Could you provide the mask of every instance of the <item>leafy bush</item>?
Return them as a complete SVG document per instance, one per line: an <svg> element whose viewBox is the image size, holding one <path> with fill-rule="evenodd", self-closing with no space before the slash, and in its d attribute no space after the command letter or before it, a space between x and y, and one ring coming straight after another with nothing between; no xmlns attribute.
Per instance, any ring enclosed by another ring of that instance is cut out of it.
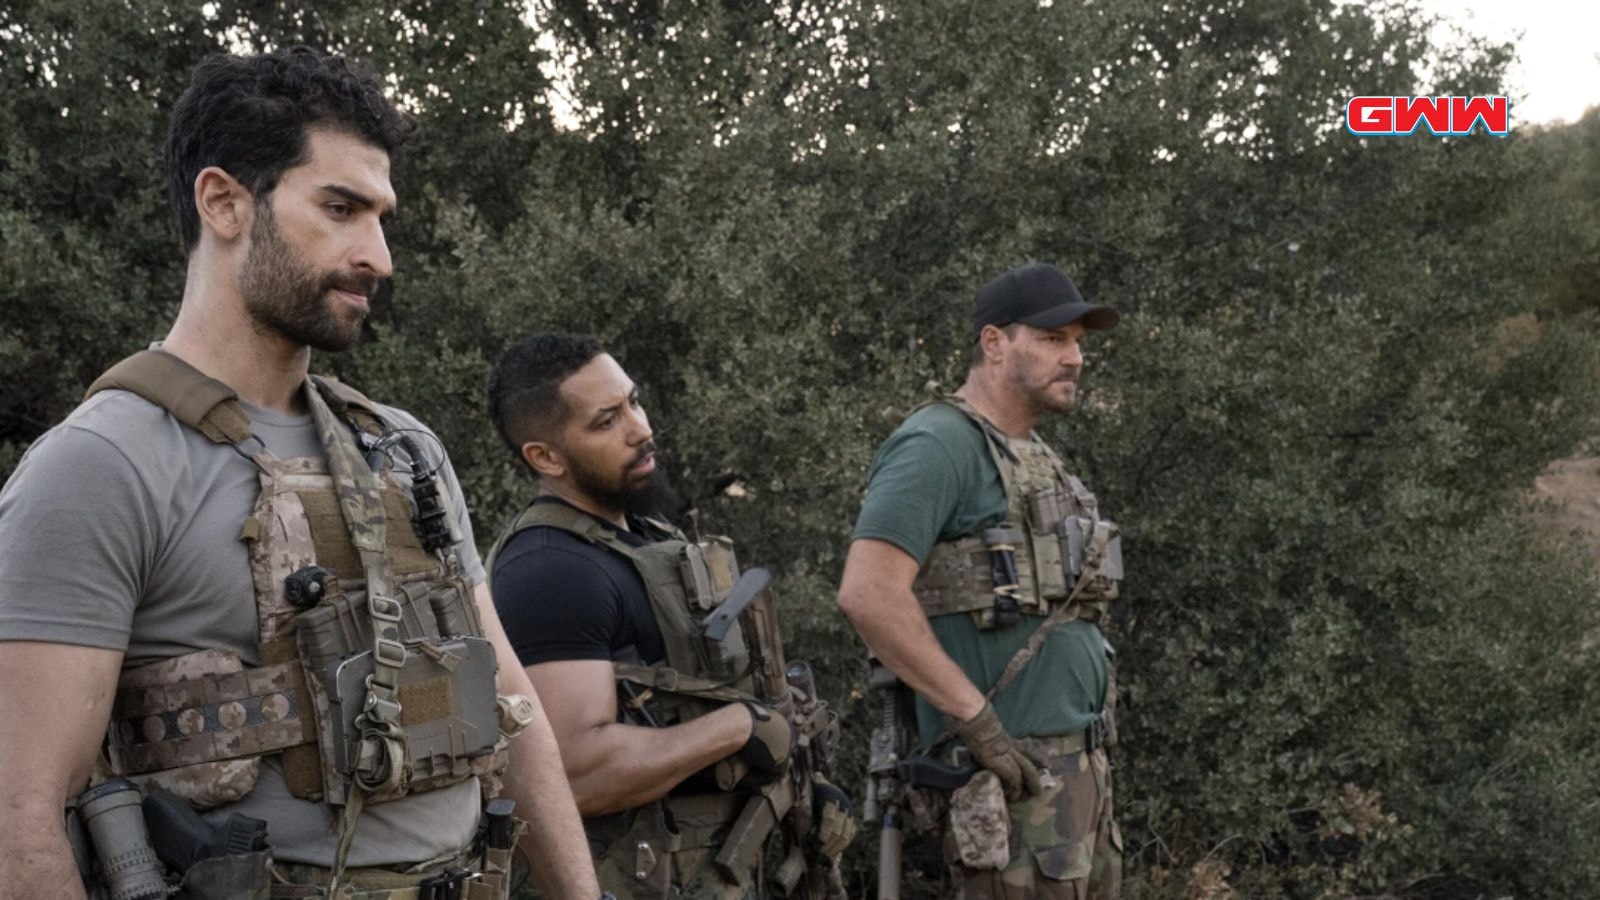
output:
<svg viewBox="0 0 1600 900"><path fill-rule="evenodd" d="M1594 142L1538 137L1360 140L1342 131L1343 100L1354 94L1496 93L1508 50L1477 41L1431 46L1427 21L1407 4L1072 2L551 2L530 25L518 4L320 4L318 12L220 1L207 14L136 0L116 14L37 0L0 10L0 223L1 471L109 362L163 333L181 293L182 269L154 165L167 109L204 52L305 42L365 55L420 114L432 139L398 181L404 211L393 236L398 272L358 353L317 362L381 398L410 407L443 434L473 505L480 547L531 493L483 415L483 377L498 350L534 329L599 333L640 383L680 487L704 528L737 536L743 559L779 569L795 656L809 656L848 715L852 781L865 754L860 650L831 600L867 463L877 444L932 382L960 381L971 293L995 271L1029 258L1054 260L1125 315L1123 327L1091 345L1083 409L1048 430L1127 532L1128 600L1114 628L1125 692L1118 792L1134 897L1575 897L1600 889L1597 843L1593 587L1572 551L1529 530L1517 499L1534 474L1594 430L1593 341L1582 302L1552 295L1545 274L1581 265L1596 218L1581 202L1528 204ZM1565 313L1529 343L1506 346L1494 324L1544 305ZM851 895L869 893L868 849L856 849ZM571 108L552 110L550 71Z"/></svg>

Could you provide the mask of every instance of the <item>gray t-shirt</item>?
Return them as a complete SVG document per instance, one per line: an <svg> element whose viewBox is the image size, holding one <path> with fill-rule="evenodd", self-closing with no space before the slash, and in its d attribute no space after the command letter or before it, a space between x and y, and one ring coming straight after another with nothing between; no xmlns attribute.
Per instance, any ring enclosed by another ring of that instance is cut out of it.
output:
<svg viewBox="0 0 1600 900"><path fill-rule="evenodd" d="M246 548L238 537L259 493L258 468L232 447L216 444L144 399L125 391L106 391L93 396L31 446L0 493L0 640L44 641L125 651L128 660L164 658L207 649L233 651L248 664L258 663L257 617ZM368 866L423 862L468 846L481 810L478 784L472 781L364 809L347 864ZM268 757L256 787L242 801L207 814L218 822L234 811L265 820L275 859L331 866L335 843L329 806L295 798L288 792L275 757ZM458 550L463 572L474 586L484 579L461 489L440 445L419 421L398 409L379 407L390 426L427 432L416 441L429 461L442 460L442 474L463 538ZM246 405L255 435L277 457L324 456L310 415L288 416ZM402 486L410 487L404 458L395 467Z"/></svg>

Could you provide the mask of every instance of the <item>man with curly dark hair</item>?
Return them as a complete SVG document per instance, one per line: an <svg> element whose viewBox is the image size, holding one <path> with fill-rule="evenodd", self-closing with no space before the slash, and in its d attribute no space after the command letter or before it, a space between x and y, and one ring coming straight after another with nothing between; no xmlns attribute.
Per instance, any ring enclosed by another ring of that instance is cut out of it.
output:
<svg viewBox="0 0 1600 900"><path fill-rule="evenodd" d="M68 837L86 821L101 874L124 896L160 896L167 880L181 879L186 896L507 897L519 824L493 797L502 780L528 830L521 841L545 896L591 899L599 888L549 724L491 606L460 486L438 439L411 415L309 372L311 350L340 351L356 342L372 296L393 269L383 227L397 204L389 175L415 133L415 123L385 97L375 79L343 58L300 49L206 60L174 110L164 160L189 265L181 307L165 341L112 367L71 415L34 444L0 494L0 773L0 897L86 896ZM148 811L160 863L134 829L104 826L140 796L187 805L212 825L248 837L252 819L266 824L266 843L249 839L174 859L174 836ZM64 829L62 806L78 795Z"/></svg>

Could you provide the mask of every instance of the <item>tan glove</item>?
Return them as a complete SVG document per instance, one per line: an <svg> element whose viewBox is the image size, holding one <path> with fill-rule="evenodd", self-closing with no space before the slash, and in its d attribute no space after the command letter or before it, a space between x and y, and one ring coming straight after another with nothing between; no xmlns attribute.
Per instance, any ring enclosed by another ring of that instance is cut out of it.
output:
<svg viewBox="0 0 1600 900"><path fill-rule="evenodd" d="M981 711L968 721L958 721L949 716L945 717L946 725L968 748L979 765L994 772L1001 781L1007 800L1014 801L1036 794L1042 789L1039 766L1016 744L1004 729L991 703L986 702Z"/></svg>
<svg viewBox="0 0 1600 900"><path fill-rule="evenodd" d="M849 846L858 831L858 824L852 814L852 802L848 795L841 789L819 776L813 775L813 814L815 835L821 855L834 860Z"/></svg>
<svg viewBox="0 0 1600 900"><path fill-rule="evenodd" d="M753 772L770 780L786 772L795 741L795 736L789 722L774 709L757 703L745 702L752 719L751 735L737 755Z"/></svg>

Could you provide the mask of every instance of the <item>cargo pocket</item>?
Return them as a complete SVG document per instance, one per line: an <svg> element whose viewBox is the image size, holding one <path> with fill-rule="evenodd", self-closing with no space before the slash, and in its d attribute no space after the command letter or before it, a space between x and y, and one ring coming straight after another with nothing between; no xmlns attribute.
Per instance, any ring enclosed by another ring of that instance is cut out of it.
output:
<svg viewBox="0 0 1600 900"><path fill-rule="evenodd" d="M1011 859L1009 813L998 776L990 770L981 770L965 785L952 793L950 799L950 830L960 864L970 869L998 871L1005 868Z"/></svg>

